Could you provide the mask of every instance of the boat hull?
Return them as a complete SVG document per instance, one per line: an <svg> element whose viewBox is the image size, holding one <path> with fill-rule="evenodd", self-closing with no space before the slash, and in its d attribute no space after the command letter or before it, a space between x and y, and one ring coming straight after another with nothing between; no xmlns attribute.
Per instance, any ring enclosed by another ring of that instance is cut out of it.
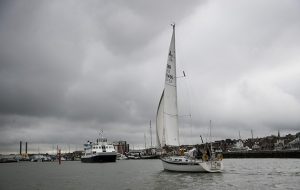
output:
<svg viewBox="0 0 300 190"><path fill-rule="evenodd" d="M158 155L144 155L146 156L141 156L141 159L158 159L161 157Z"/></svg>
<svg viewBox="0 0 300 190"><path fill-rule="evenodd" d="M184 162L179 161L175 161L168 159L162 158L161 161L162 159L163 168L168 171L183 172L206 172L213 173L222 172L223 168L223 164L222 161L189 161L191 160Z"/></svg>
<svg viewBox="0 0 300 190"><path fill-rule="evenodd" d="M82 157L81 160L82 162L87 163L95 163L112 162L116 162L117 154L98 154L100 155L95 155L87 157L86 155L86 157Z"/></svg>

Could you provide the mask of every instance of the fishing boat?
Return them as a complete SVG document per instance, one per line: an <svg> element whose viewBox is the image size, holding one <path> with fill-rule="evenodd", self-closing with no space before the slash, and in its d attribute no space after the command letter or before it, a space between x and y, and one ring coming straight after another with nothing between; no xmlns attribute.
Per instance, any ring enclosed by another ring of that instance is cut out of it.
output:
<svg viewBox="0 0 300 190"><path fill-rule="evenodd" d="M173 31L169 48L166 70L164 90L163 91L159 103L156 116L156 121L157 143L160 148L164 149L164 148L175 151L180 146L179 139L178 117L177 94L177 87L176 64L175 37L175 24L172 24ZM198 150L194 149L190 150L189 154L178 156L174 155L170 156L165 156L161 157L162 165L165 170L183 172L221 172L223 169L222 157L215 157L211 152L213 151L208 151L200 158L193 155ZM184 71L183 73L184 77L185 75Z"/></svg>
<svg viewBox="0 0 300 190"><path fill-rule="evenodd" d="M113 145L114 144L108 143L107 138L104 138L103 136L103 132L100 133L100 138L97 139L96 142L92 142L88 141L88 142L84 144L84 153L81 158L81 161L84 162L92 163L103 162L116 162L117 154Z"/></svg>

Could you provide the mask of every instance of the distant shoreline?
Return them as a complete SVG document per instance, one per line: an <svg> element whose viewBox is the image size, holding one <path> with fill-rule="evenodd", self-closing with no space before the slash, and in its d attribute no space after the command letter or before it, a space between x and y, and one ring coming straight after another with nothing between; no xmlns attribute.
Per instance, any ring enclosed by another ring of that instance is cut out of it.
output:
<svg viewBox="0 0 300 190"><path fill-rule="evenodd" d="M222 153L224 158L300 158L300 150L288 150L284 151L254 151L236 152L224 152Z"/></svg>

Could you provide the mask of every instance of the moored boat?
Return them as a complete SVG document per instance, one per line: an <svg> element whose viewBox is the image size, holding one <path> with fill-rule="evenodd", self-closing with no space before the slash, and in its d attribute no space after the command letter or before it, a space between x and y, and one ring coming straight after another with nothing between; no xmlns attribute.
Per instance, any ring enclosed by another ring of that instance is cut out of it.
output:
<svg viewBox="0 0 300 190"><path fill-rule="evenodd" d="M81 161L84 162L90 163L111 162L116 162L117 154L112 143L108 143L107 139L102 136L102 134L101 132L100 138L95 141L97 142L92 142L88 141L85 145L84 143L84 153L81 158Z"/></svg>
<svg viewBox="0 0 300 190"><path fill-rule="evenodd" d="M160 155L141 155L141 157L140 155L141 159L159 159L160 157Z"/></svg>

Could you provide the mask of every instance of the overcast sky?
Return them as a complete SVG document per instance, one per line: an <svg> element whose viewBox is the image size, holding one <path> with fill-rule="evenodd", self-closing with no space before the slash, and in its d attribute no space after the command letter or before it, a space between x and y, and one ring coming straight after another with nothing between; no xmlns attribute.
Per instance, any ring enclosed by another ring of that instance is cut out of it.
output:
<svg viewBox="0 0 300 190"><path fill-rule="evenodd" d="M130 0L126 1L92 0L82 1L68 0L64 1L32 0L8 1L1 0L0 5L0 152L18 152L19 141L28 141L30 152L50 150L59 145L65 150L69 145L72 150L82 148L82 144L87 140L95 140L101 128L110 141L125 140L136 147L142 147L145 133L148 146L150 142L149 120L152 120L153 144L155 146L155 117L159 99L163 89L168 49L172 32L171 23L176 21L176 43L178 75L184 70L187 77L178 79L178 89L181 143L191 144L200 143L199 134L207 140L209 128L209 120L212 120L212 133L215 139L238 138L239 130L242 138L250 138L252 129L255 137L277 134L278 129L282 135L300 132L300 0L272 0L182 1L178 0L152 1ZM183 115L192 114L191 119Z"/></svg>

